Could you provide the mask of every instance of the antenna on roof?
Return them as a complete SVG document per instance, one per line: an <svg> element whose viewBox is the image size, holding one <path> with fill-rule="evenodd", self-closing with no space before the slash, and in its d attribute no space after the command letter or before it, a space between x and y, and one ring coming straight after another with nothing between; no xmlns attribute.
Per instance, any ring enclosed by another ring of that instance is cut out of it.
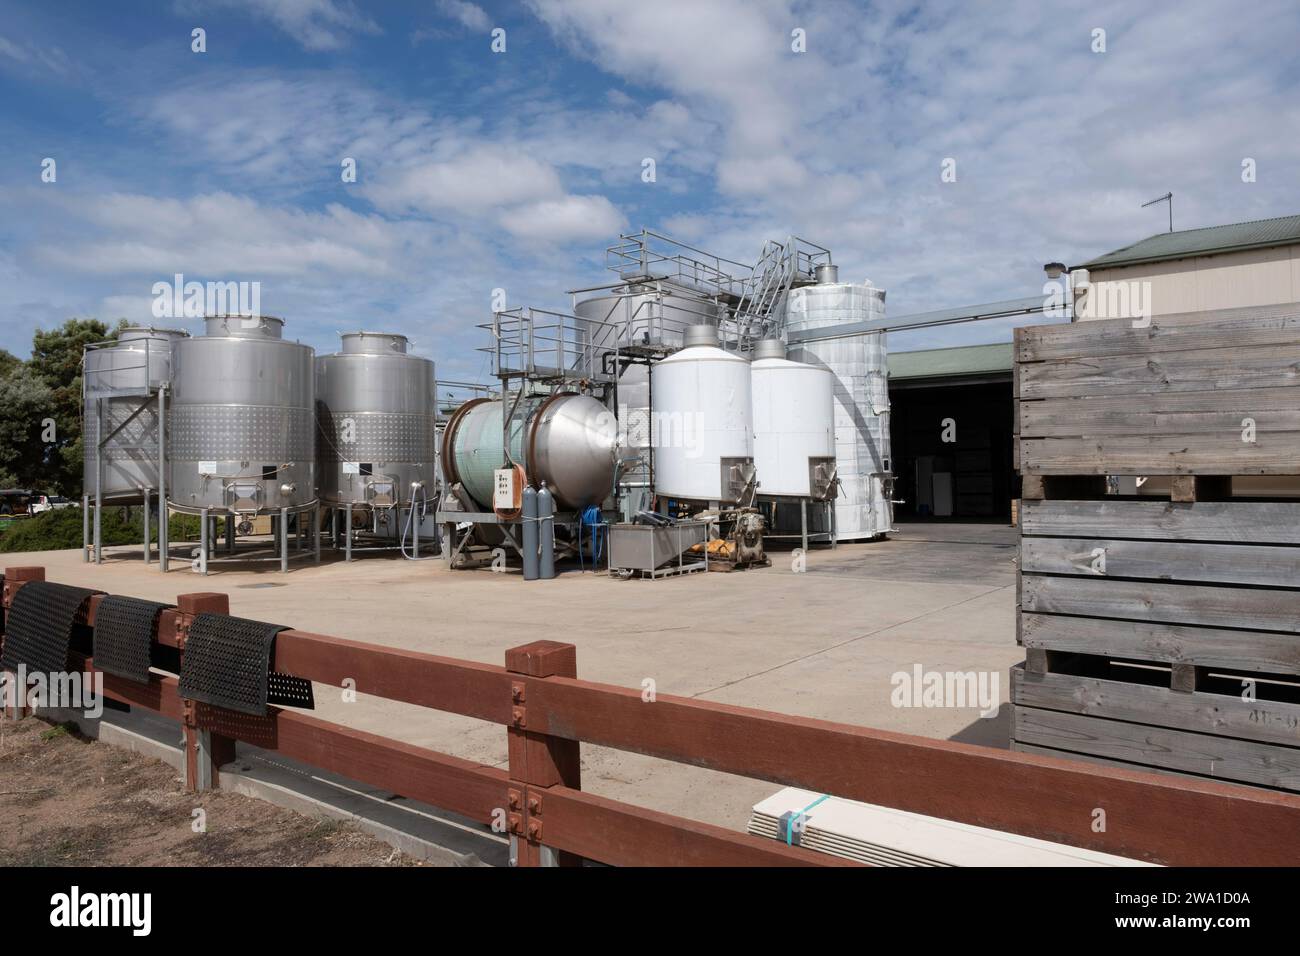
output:
<svg viewBox="0 0 1300 956"><path fill-rule="evenodd" d="M1173 233L1172 216L1172 191L1167 193L1148 202L1142 204L1142 208L1156 204L1163 201L1167 201L1169 205L1169 232Z"/></svg>

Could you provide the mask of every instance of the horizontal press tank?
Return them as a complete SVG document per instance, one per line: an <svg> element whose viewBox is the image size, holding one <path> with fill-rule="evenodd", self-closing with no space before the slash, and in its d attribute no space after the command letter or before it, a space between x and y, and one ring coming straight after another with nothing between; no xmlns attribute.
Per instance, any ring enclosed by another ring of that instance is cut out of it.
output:
<svg viewBox="0 0 1300 956"><path fill-rule="evenodd" d="M523 398L511 414L510 460L524 467L529 483L539 489L544 481L559 507L570 512L602 503L611 495L616 471L617 421L602 403L588 395L563 393ZM504 466L502 400L481 398L464 403L453 415L443 431L441 463L447 483L460 484L467 494L485 510L492 510L495 471Z"/></svg>
<svg viewBox="0 0 1300 956"><path fill-rule="evenodd" d="M825 368L787 360L785 345L779 340L765 340L757 344L751 370L754 434L754 459L760 495L823 499L831 493L835 476L834 381L832 374Z"/></svg>
<svg viewBox="0 0 1300 956"><path fill-rule="evenodd" d="M654 491L659 498L702 502L735 503L747 484L746 470L754 463L750 364L747 359L719 347L717 329L709 324L690 327L685 338L686 347L654 365L651 378L654 431Z"/></svg>
<svg viewBox="0 0 1300 956"><path fill-rule="evenodd" d="M189 336L181 330L134 327L121 330L115 342L86 348L84 358L83 492L93 497L97 488L96 457L101 416L105 435L110 436L102 452L103 471L98 477L100 492L105 503L128 503L142 500L145 490L159 490L159 411L156 392L172 383L172 344Z"/></svg>
<svg viewBox="0 0 1300 956"><path fill-rule="evenodd" d="M837 474L840 484L835 513L836 531L840 540L864 540L892 531L892 471L889 428L889 406L885 333L881 331L794 345L790 350L790 359L826 368L834 375ZM885 291L865 281L861 283L839 282L835 266L825 265L818 269L817 284L793 289L779 301L774 311L783 319L787 334L849 323L884 320Z"/></svg>
<svg viewBox="0 0 1300 956"><path fill-rule="evenodd" d="M317 480L322 503L333 505L367 505L387 507L408 499L418 482L431 496L436 484L436 406L434 362L407 353L407 337L397 334L357 332L342 334L341 352L315 358L318 471Z"/></svg>
<svg viewBox="0 0 1300 956"><path fill-rule="evenodd" d="M204 509L245 513L268 512L306 507L315 500L315 434L313 349L281 338L282 319L271 317L218 316L205 319L206 335L179 341L173 349L174 387L170 413L168 501L178 510L196 512Z"/></svg>

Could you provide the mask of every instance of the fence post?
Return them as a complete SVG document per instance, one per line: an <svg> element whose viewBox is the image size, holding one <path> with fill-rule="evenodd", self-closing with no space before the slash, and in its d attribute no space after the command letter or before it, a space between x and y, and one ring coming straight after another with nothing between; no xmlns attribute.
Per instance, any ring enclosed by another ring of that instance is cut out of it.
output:
<svg viewBox="0 0 1300 956"><path fill-rule="evenodd" d="M511 836L513 861L516 866L581 866L581 857L545 845L544 819L545 789L557 785L580 790L580 742L528 731L527 723L526 681L511 681L512 723L508 728L509 784L508 824ZM576 647L571 644L543 640L506 650L505 667L508 672L534 678L559 677L576 678Z"/></svg>
<svg viewBox="0 0 1300 956"><path fill-rule="evenodd" d="M214 789L218 786L218 767L235 759L235 740L199 727L198 723L197 702L182 698L185 756L185 783L187 791ZM197 592L178 595L175 619L177 647L183 657L190 626L197 615L204 612L229 614L229 598L227 594L211 592Z"/></svg>
<svg viewBox="0 0 1300 956"><path fill-rule="evenodd" d="M26 582L45 580L45 568L40 566L7 567L4 572L4 582L3 593L0 597L6 618L14 596ZM26 688L18 686L16 673L5 679L12 689L9 693L12 706L10 714L14 720L22 719L28 713L25 706L26 696ZM3 628L0 628L0 647L3 646Z"/></svg>

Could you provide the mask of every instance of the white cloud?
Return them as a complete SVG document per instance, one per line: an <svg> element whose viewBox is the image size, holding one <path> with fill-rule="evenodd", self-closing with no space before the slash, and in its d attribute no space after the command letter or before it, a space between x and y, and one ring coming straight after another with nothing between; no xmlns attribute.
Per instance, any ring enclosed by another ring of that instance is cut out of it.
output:
<svg viewBox="0 0 1300 956"><path fill-rule="evenodd" d="M438 7L446 15L456 20L468 29L479 31L487 31L491 25L490 19L485 11L479 6L465 0L439 0Z"/></svg>
<svg viewBox="0 0 1300 956"><path fill-rule="evenodd" d="M191 15L200 15L206 7L222 7L243 9L255 17L269 21L309 51L327 51L343 48L355 34L377 35L382 32L377 23L347 0L204 0L178 0L177 11Z"/></svg>
<svg viewBox="0 0 1300 956"><path fill-rule="evenodd" d="M364 193L377 207L385 211L434 213L443 211L472 212L545 198L560 197L564 191L555 168L517 149L481 144L445 161L426 163L384 171L376 184L365 188Z"/></svg>
<svg viewBox="0 0 1300 956"><path fill-rule="evenodd" d="M400 276L403 260L426 252L433 233L419 224L393 222L374 215L361 215L334 203L321 212L264 206L251 199L228 193L203 194L189 199L168 199L139 194L117 193L95 198L60 194L48 201L76 214L67 221L66 234L32 246L31 257L63 273L165 277L177 272L236 280L248 280L278 276L300 276L314 272L331 275Z"/></svg>
<svg viewBox="0 0 1300 956"><path fill-rule="evenodd" d="M548 242L567 242L579 240L610 240L627 226L627 220L607 198L594 195L572 195L556 199L549 199L526 204L503 213L499 220L503 228L517 237Z"/></svg>
<svg viewBox="0 0 1300 956"><path fill-rule="evenodd" d="M58 47L46 47L30 42L22 44L10 40L0 34L0 64L6 58L13 63L28 70L45 70L63 77L70 75L73 70L72 60Z"/></svg>

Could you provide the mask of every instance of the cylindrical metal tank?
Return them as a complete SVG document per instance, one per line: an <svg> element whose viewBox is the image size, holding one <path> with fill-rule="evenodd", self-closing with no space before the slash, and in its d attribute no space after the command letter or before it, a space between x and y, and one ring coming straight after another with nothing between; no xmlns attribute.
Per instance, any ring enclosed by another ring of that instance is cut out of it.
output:
<svg viewBox="0 0 1300 956"><path fill-rule="evenodd" d="M575 306L575 314L592 322L593 341L601 341L608 335L621 346L657 345L672 349L681 347L685 328L702 323L718 325L721 309L717 303L702 297L653 289L649 286L631 285L625 289L588 298ZM628 457L640 456L642 464L627 471L619 481L626 490L640 491L643 497L629 503L631 514L647 506L650 481L649 452L651 433L649 368L645 363L627 365L620 374L617 390L617 414L621 430L621 442ZM595 323L607 323L610 329Z"/></svg>
<svg viewBox="0 0 1300 956"><path fill-rule="evenodd" d="M572 511L603 502L612 494L616 468L617 424L614 415L597 400L588 395L561 393L523 398L513 413L509 445L511 461L524 467L530 484L539 489L544 481L561 509ZM477 398L463 404L447 423L442 440L442 463L447 483L459 483L468 495L487 511L492 509L495 470L503 466L503 420L501 399Z"/></svg>
<svg viewBox="0 0 1300 956"><path fill-rule="evenodd" d="M860 540L876 537L892 530L892 472L885 332L876 332L792 346L789 358L828 369L835 377L835 424L837 469L841 490L836 501L836 530L840 540ZM884 318L885 292L866 281L859 283L839 282L836 267L826 266L818 270L818 284L793 289L777 303L775 310L784 320L787 333Z"/></svg>
<svg viewBox="0 0 1300 956"><path fill-rule="evenodd" d="M408 339L400 334L356 332L343 334L340 353L315 357L318 487L323 504L388 507L408 501L414 483L421 483L430 496L436 487L435 392L434 362L407 353Z"/></svg>
<svg viewBox="0 0 1300 956"><path fill-rule="evenodd" d="M765 340L757 344L751 366L751 383L754 430L754 459L760 496L783 496L823 499L830 494L835 474L834 377L827 369L788 360L784 344L779 340Z"/></svg>
<svg viewBox="0 0 1300 956"><path fill-rule="evenodd" d="M172 383L172 344L189 336L184 330L133 327L121 330L115 343L87 347L84 353L83 493L93 497L96 492L96 451L99 439L98 424L102 413L103 433L112 436L103 450L102 497L105 503L129 503L143 500L144 491L159 489L159 424L156 390Z"/></svg>
<svg viewBox="0 0 1300 956"><path fill-rule="evenodd" d="M703 502L734 503L744 489L737 472L738 466L752 466L754 456L750 364L746 358L718 347L717 329L705 324L688 329L685 338L686 347L654 365L652 376L652 407L655 426L654 469L655 492L658 497Z"/></svg>
<svg viewBox="0 0 1300 956"><path fill-rule="evenodd" d="M205 509L249 514L307 507L315 500L315 430L313 349L281 338L282 319L271 317L220 316L205 319L206 335L177 341L173 349L174 384L170 413L168 502L177 510L195 512Z"/></svg>

